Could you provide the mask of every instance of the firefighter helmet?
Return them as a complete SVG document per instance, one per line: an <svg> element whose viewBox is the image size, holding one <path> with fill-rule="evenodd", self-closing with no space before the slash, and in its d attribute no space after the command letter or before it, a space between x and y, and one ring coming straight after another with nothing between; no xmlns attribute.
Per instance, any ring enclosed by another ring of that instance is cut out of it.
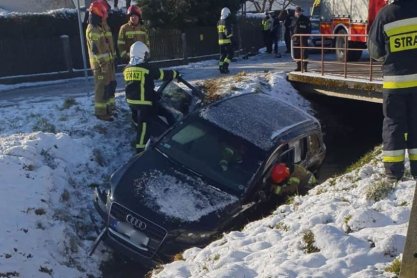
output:
<svg viewBox="0 0 417 278"><path fill-rule="evenodd" d="M137 41L130 47L130 59L129 64L134 65L145 62L149 59L150 55L149 54L149 49L143 42Z"/></svg>
<svg viewBox="0 0 417 278"><path fill-rule="evenodd" d="M102 17L108 14L108 9L106 5L103 0L97 0L99 1L95 1L90 4L89 11L93 14L98 15L96 16Z"/></svg>
<svg viewBox="0 0 417 278"><path fill-rule="evenodd" d="M129 7L127 11L127 15L129 16L133 15L137 15L140 19L142 14L142 13L141 9L137 6L136 5L133 5L129 6Z"/></svg>
<svg viewBox="0 0 417 278"><path fill-rule="evenodd" d="M231 13L229 8L225 7L221 10L221 18L223 19L227 18L230 14Z"/></svg>
<svg viewBox="0 0 417 278"><path fill-rule="evenodd" d="M288 178L290 175L290 171L286 164L284 163L279 163L275 165L274 164L271 175L272 181L275 183L281 183L288 179Z"/></svg>

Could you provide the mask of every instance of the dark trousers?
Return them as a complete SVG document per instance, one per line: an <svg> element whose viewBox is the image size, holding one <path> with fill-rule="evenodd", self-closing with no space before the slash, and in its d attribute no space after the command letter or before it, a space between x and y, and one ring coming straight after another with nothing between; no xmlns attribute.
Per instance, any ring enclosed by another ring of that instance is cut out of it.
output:
<svg viewBox="0 0 417 278"><path fill-rule="evenodd" d="M404 160L405 150L408 149L410 161L410 168L411 174L415 177L417 177L417 87L414 92L383 92L383 115L384 113L382 140L383 138L384 162L385 171L388 177L399 179L404 175Z"/></svg>
<svg viewBox="0 0 417 278"><path fill-rule="evenodd" d="M291 39L290 30L289 28L285 28L284 38L287 51L287 52L291 52Z"/></svg>
<svg viewBox="0 0 417 278"><path fill-rule="evenodd" d="M152 136L158 136L162 134L169 126L173 125L176 121L174 116L163 106L157 101L154 105L130 106L132 114L132 119L135 123L137 136L135 144L137 153L142 152L144 149L151 135ZM157 116L163 116L167 120L167 124L163 123Z"/></svg>
<svg viewBox="0 0 417 278"><path fill-rule="evenodd" d="M293 49L293 53L294 59L302 59L304 60L308 58L308 49L305 49L301 50L299 41L298 43L294 42L293 44L294 48ZM303 61L297 61L297 70L301 70L301 67L304 67L304 70L306 70L307 64L309 62ZM306 43L302 45L307 45L307 43Z"/></svg>
<svg viewBox="0 0 417 278"><path fill-rule="evenodd" d="M225 45L220 45L220 51L219 68L221 69L225 69L227 70L231 61L232 53L233 53L232 44L223 44Z"/></svg>

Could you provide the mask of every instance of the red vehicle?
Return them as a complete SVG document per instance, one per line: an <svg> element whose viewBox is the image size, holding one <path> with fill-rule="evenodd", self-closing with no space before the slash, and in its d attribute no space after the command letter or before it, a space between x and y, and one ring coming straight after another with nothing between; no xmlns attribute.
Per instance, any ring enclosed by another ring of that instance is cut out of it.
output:
<svg viewBox="0 0 417 278"><path fill-rule="evenodd" d="M389 0L346 0L342 1L338 0L316 0L313 13L320 16L320 34L330 34L328 35L338 34L343 35L347 34L358 35L367 35L370 27L372 24L379 10L387 4ZM367 36L350 36L346 38L343 36L334 36L334 44L336 48L336 53L338 60L343 61L345 60L345 42L347 41L349 48L362 49L366 48ZM358 60L361 56L362 50L352 51L347 52L347 61L353 61Z"/></svg>

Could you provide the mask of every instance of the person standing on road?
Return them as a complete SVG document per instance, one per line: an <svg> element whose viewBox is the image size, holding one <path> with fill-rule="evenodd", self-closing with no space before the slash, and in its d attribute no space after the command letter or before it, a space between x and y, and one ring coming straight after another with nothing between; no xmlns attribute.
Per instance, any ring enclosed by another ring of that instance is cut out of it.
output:
<svg viewBox="0 0 417 278"><path fill-rule="evenodd" d="M113 121L111 113L111 108L109 107L110 101L110 96L109 94L110 90L111 72L115 69L111 62L114 60L112 49L113 42L108 39L105 28L108 11L106 5L101 1L93 1L89 8L90 15L89 16L89 23L87 27L86 34L87 44L90 63L93 72L95 83L95 114L98 119L106 121Z"/></svg>
<svg viewBox="0 0 417 278"><path fill-rule="evenodd" d="M106 39L109 44L111 53L110 68L108 75L109 77L109 84L107 88L106 92L108 99L108 108L112 116L117 116L115 104L115 95L117 84L116 78L117 56L115 45L115 43L111 29L107 22L107 17L102 24L105 34ZM102 1L105 5L107 9L108 15L111 10L110 4L105 0L97 0Z"/></svg>
<svg viewBox="0 0 417 278"><path fill-rule="evenodd" d="M229 64L230 64L233 51L232 47L232 40L233 34L231 21L230 17L231 13L228 7L226 7L221 10L221 15L220 19L217 24L218 36L218 41L220 48L220 52L219 69L220 73L225 73L225 74L229 73Z"/></svg>
<svg viewBox="0 0 417 278"><path fill-rule="evenodd" d="M279 42L281 27L280 22L278 16L278 12L274 12L272 16L272 21L271 35L271 39L273 47L274 54L276 58L281 58L281 55L279 51Z"/></svg>
<svg viewBox="0 0 417 278"><path fill-rule="evenodd" d="M129 17L129 21L125 24L120 27L117 44L120 57L123 62L126 63L129 61L129 54L130 48L133 43L137 41L141 41L149 47L150 46L149 42L149 38L146 30L143 25L141 9L137 5L133 5L128 8L127 13Z"/></svg>
<svg viewBox="0 0 417 278"><path fill-rule="evenodd" d="M153 131L153 127L150 120L158 115L164 115L171 124L173 120L167 117L167 113L158 105L159 97L154 90L154 80L168 81L176 78L180 76L178 72L174 70L164 70L152 67L148 62L150 56L148 47L143 42L135 42L130 49L130 60L123 73L126 85L125 90L126 96L126 100L132 112L132 118L137 128L136 148L136 152L139 153L143 151L150 136Z"/></svg>
<svg viewBox="0 0 417 278"><path fill-rule="evenodd" d="M299 34L311 34L311 23L308 17L304 16L302 8L300 6L296 6L294 14L294 17L291 23L291 36ZM306 49L301 50L301 46L308 46L308 36L295 36L292 38L294 47L293 52L294 59L304 59L308 58L308 50ZM301 71L302 66L304 71L307 71L307 62L301 61L297 61L297 68L293 71Z"/></svg>
<svg viewBox="0 0 417 278"><path fill-rule="evenodd" d="M405 149L407 149L410 162L411 175L417 180L417 62L417 0L397 0L381 9L372 25L369 33L368 48L371 57L383 62L383 113L384 117L382 137L383 141L383 159L386 175L389 180L398 181L404 176Z"/></svg>
<svg viewBox="0 0 417 278"><path fill-rule="evenodd" d="M286 46L286 53L291 53L291 24L294 17L294 11L289 9L288 11L283 10L283 17L285 17L284 21L284 25L285 29L284 38Z"/></svg>
<svg viewBox="0 0 417 278"><path fill-rule="evenodd" d="M266 48L266 52L268 53L272 53L271 33L272 24L272 20L268 12L267 12L265 17L262 21L262 26L263 38L264 44Z"/></svg>

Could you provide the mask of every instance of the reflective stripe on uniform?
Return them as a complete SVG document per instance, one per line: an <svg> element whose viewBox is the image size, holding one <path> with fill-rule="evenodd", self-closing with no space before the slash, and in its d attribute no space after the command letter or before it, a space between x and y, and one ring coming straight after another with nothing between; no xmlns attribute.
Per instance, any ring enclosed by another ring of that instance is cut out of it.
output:
<svg viewBox="0 0 417 278"><path fill-rule="evenodd" d="M231 40L229 39L219 39L218 44L219 42L219 45L227 44L231 44Z"/></svg>
<svg viewBox="0 0 417 278"><path fill-rule="evenodd" d="M417 161L417 148L413 149L408 149L409 158L410 162L411 160L413 161Z"/></svg>
<svg viewBox="0 0 417 278"><path fill-rule="evenodd" d="M406 75L384 76L383 81L383 88L386 89L395 89L406 88L417 87L417 74L409 74L411 75Z"/></svg>
<svg viewBox="0 0 417 278"><path fill-rule="evenodd" d="M410 18L406 19L400 20L385 24L384 26L384 30L385 32L389 37L401 34L412 32L417 32L417 18Z"/></svg>
<svg viewBox="0 0 417 278"><path fill-rule="evenodd" d="M136 148L145 148L146 144L146 142L144 142L145 137L147 129L147 123L142 123L142 126L140 139L138 143L136 144Z"/></svg>
<svg viewBox="0 0 417 278"><path fill-rule="evenodd" d="M163 80L164 78L164 72L161 68L160 71L160 76L159 80Z"/></svg>
<svg viewBox="0 0 417 278"><path fill-rule="evenodd" d="M389 38L389 44L390 52L392 53L414 49L417 49L417 18L409 18L405 19L396 21L384 25L384 30Z"/></svg>
<svg viewBox="0 0 417 278"><path fill-rule="evenodd" d="M149 74L149 70L148 70L144 68L133 67L129 67L125 69L123 73L125 82L126 81L139 81L140 83L140 91L139 98L138 100L134 99L127 99L127 103L129 104L136 105L152 105L152 101L149 101L145 99L145 74Z"/></svg>
<svg viewBox="0 0 417 278"><path fill-rule="evenodd" d="M127 36L131 37L135 35L146 35L146 32L141 31L137 30L139 31L126 31L125 35L126 33L126 37Z"/></svg>
<svg viewBox="0 0 417 278"><path fill-rule="evenodd" d="M405 150L395 150L393 151L383 151L383 162L392 162L390 163L397 162L403 162L405 159Z"/></svg>

